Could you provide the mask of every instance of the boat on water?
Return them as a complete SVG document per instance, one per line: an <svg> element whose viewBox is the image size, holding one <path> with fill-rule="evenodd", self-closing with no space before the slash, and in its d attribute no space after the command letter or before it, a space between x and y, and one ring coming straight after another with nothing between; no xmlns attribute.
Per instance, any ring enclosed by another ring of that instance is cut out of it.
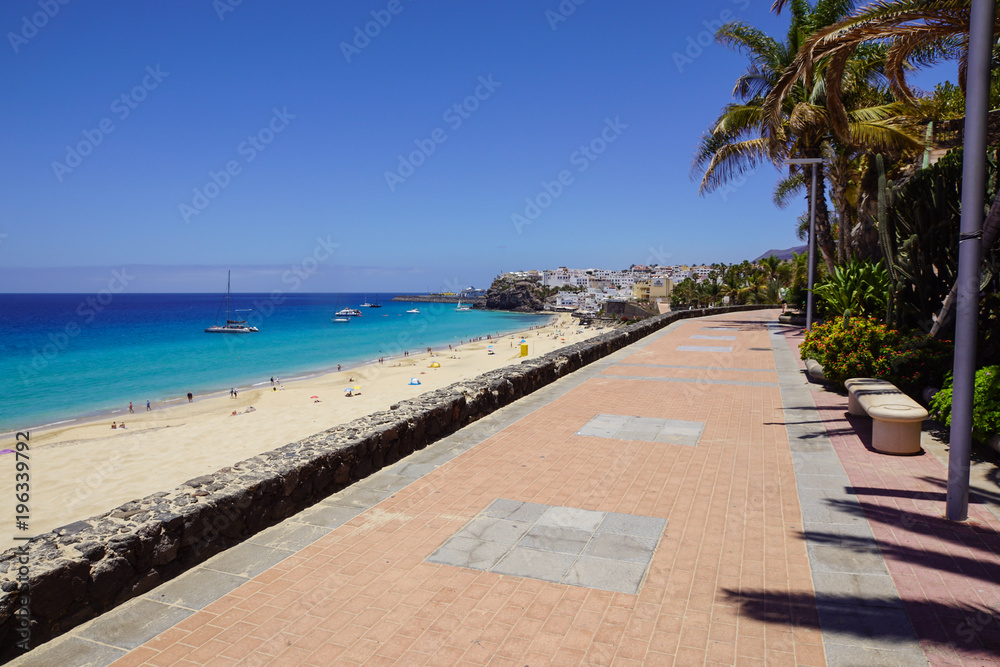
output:
<svg viewBox="0 0 1000 667"><path fill-rule="evenodd" d="M459 300L458 304L455 310L458 311L470 311L471 307L462 305L461 300Z"/></svg>
<svg viewBox="0 0 1000 667"><path fill-rule="evenodd" d="M408 313L415 314L419 314L419 309L415 308L405 311Z"/></svg>
<svg viewBox="0 0 1000 667"><path fill-rule="evenodd" d="M345 308L336 312L335 316L339 318L343 318L358 317L362 316L362 312L359 309Z"/></svg>
<svg viewBox="0 0 1000 667"><path fill-rule="evenodd" d="M336 317L332 318L332 322L337 322L341 323L346 322L350 322L352 318L346 317Z"/></svg>
<svg viewBox="0 0 1000 667"><path fill-rule="evenodd" d="M366 301L359 306L365 308L382 308L381 304L378 302L377 297L374 303L367 301L366 297Z"/></svg>
<svg viewBox="0 0 1000 667"><path fill-rule="evenodd" d="M238 320L230 319L231 305L231 295L230 291L231 281L231 270L227 276L227 290L225 298L226 312L226 319L224 325L218 325L218 312L217 313L216 324L203 330L209 333L247 333L258 332L258 328L253 326L248 325L247 320ZM221 313L221 303L219 310Z"/></svg>

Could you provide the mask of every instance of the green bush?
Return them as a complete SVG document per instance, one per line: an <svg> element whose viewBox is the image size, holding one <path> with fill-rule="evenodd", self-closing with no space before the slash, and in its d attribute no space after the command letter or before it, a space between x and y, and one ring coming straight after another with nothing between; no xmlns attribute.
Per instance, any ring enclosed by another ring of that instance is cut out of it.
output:
<svg viewBox="0 0 1000 667"><path fill-rule="evenodd" d="M911 396L919 396L924 387L939 385L951 366L953 345L948 341L939 341L928 337L922 333L903 333L871 318L852 318L845 324L845 318L837 318L822 324L816 324L806 335L800 350L803 359L812 358L822 364L827 380L842 385L845 380L854 377L866 377L886 379Z"/></svg>
<svg viewBox="0 0 1000 667"><path fill-rule="evenodd" d="M994 435L1000 432L1000 366L987 366L976 372L975 381L973 415L973 433L977 440L984 442ZM952 376L948 374L945 386L931 399L931 417L951 426L952 389Z"/></svg>
<svg viewBox="0 0 1000 667"><path fill-rule="evenodd" d="M840 316L848 309L853 316L868 317L882 317L886 316L890 283L889 274L881 261L876 262L853 260L846 264L838 267L822 282L813 286L813 293L817 298L820 311L827 317Z"/></svg>

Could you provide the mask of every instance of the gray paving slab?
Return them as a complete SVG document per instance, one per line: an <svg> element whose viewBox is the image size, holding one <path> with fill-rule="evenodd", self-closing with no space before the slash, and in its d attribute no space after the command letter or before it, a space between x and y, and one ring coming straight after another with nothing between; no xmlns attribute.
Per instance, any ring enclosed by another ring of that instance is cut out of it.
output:
<svg viewBox="0 0 1000 667"><path fill-rule="evenodd" d="M646 570L646 566L638 563L631 563L599 558L581 556L569 569L561 583L631 594L637 594Z"/></svg>
<svg viewBox="0 0 1000 667"><path fill-rule="evenodd" d="M436 563L490 571L502 557L510 551L511 546L493 542L461 536L456 536L450 539L430 556L427 560Z"/></svg>
<svg viewBox="0 0 1000 667"><path fill-rule="evenodd" d="M777 382L759 381L750 381L732 380L708 378L689 378L658 376L626 375L613 374L603 374L602 379L634 380L639 381L666 382L696 384L709 384L739 386L762 387L778 387Z"/></svg>
<svg viewBox="0 0 1000 667"><path fill-rule="evenodd" d="M334 529L349 521L363 512L365 508L354 506L347 507L324 501L293 517L296 522Z"/></svg>
<svg viewBox="0 0 1000 667"><path fill-rule="evenodd" d="M732 352L732 346L717 346L695 345L690 345L688 346L678 346L675 351L686 352L698 352L721 353L728 353Z"/></svg>
<svg viewBox="0 0 1000 667"><path fill-rule="evenodd" d="M247 582L249 577L200 568L196 568L146 593L140 598L160 604L165 604L180 608L195 610L201 609Z"/></svg>
<svg viewBox="0 0 1000 667"><path fill-rule="evenodd" d="M194 611L141 598L137 598L105 614L89 623L78 633L78 637L116 648L129 650L137 647L194 613Z"/></svg>
<svg viewBox="0 0 1000 667"><path fill-rule="evenodd" d="M295 551L290 549L281 549L244 542L208 560L201 566L205 569L250 578L254 577L291 555Z"/></svg>
<svg viewBox="0 0 1000 667"><path fill-rule="evenodd" d="M483 511L482 515L487 517L505 519L512 521L534 522L545 513L549 506L544 504L530 503L505 499L498 499L493 502Z"/></svg>
<svg viewBox="0 0 1000 667"><path fill-rule="evenodd" d="M657 543L657 539L642 538L633 536L608 533L599 533L594 535L583 551L583 555L606 559L635 563L648 564L652 556Z"/></svg>
<svg viewBox="0 0 1000 667"><path fill-rule="evenodd" d="M666 519L618 513L608 513L596 531L596 534L608 533L647 538L657 540L661 536L666 525Z"/></svg>
<svg viewBox="0 0 1000 667"><path fill-rule="evenodd" d="M74 635L66 635L42 645L8 663L12 667L105 667L127 653L125 650L89 641Z"/></svg>
<svg viewBox="0 0 1000 667"><path fill-rule="evenodd" d="M512 550L492 568L491 572L560 583L578 557L574 555L519 547Z"/></svg>
<svg viewBox="0 0 1000 667"><path fill-rule="evenodd" d="M518 543L519 547L576 555L581 553L587 545L593 535L592 531L556 526L535 524Z"/></svg>
<svg viewBox="0 0 1000 667"><path fill-rule="evenodd" d="M698 443L698 436L663 434L656 435L655 441L667 444L671 444L687 446L696 446Z"/></svg>
<svg viewBox="0 0 1000 667"><path fill-rule="evenodd" d="M566 507L552 506L537 520L539 525L573 528L586 531L594 531L601 523L606 516L605 512Z"/></svg>
<svg viewBox="0 0 1000 667"><path fill-rule="evenodd" d="M856 645L827 642L824 647L826 655L828 667L917 667L929 664L922 651L918 649L906 648L897 646L889 649L881 649L860 647Z"/></svg>
<svg viewBox="0 0 1000 667"><path fill-rule="evenodd" d="M648 442L655 441L656 437L660 435L661 425L651 425L638 423L634 420L621 429L615 437L624 440L634 440Z"/></svg>
<svg viewBox="0 0 1000 667"><path fill-rule="evenodd" d="M394 492L383 489L360 487L356 487L353 485L337 494L337 502L340 504L348 504L366 509L370 508L393 495Z"/></svg>
<svg viewBox="0 0 1000 667"><path fill-rule="evenodd" d="M738 338L734 335L693 335L688 338L692 339L713 340L735 340Z"/></svg>
<svg viewBox="0 0 1000 667"><path fill-rule="evenodd" d="M819 570L812 573L817 603L835 604L846 597L859 606L870 607L885 607L902 609L902 601L897 597L897 592L890 576L886 574L832 572Z"/></svg>
<svg viewBox="0 0 1000 667"><path fill-rule="evenodd" d="M464 527L459 534L466 537L512 546L525 535L532 525L531 523L522 521L512 521L487 517L477 517Z"/></svg>
<svg viewBox="0 0 1000 667"><path fill-rule="evenodd" d="M265 530L248 539L248 543L282 549L297 550L304 548L329 533L332 529L327 527L295 522L282 522L282 523Z"/></svg>

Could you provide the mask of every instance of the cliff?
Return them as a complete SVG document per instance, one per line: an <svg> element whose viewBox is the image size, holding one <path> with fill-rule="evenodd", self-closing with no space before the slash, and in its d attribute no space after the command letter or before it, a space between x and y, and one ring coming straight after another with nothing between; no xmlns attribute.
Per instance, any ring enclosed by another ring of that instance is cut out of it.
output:
<svg viewBox="0 0 1000 667"><path fill-rule="evenodd" d="M529 281L522 281L513 283L497 279L486 292L486 299L485 308L495 310L503 310L521 312L534 312L543 310L544 304L536 293L535 284Z"/></svg>

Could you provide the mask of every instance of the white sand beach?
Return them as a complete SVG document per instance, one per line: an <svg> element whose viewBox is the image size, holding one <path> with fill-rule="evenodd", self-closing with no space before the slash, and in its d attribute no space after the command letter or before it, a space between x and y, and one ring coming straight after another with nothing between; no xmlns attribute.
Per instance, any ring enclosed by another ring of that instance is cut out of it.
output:
<svg viewBox="0 0 1000 667"><path fill-rule="evenodd" d="M282 380L283 386L275 392L270 385L239 390L236 400L228 392L147 412L138 405L135 414L124 414L126 429L110 429L112 421L123 419L122 413L30 432L30 527L22 536L40 534L75 521L104 513L128 501L173 488L186 481L370 413L387 409L391 404L521 360L519 340L526 339L529 359L603 333L601 329L581 328L565 313L550 325L525 332L433 351L433 358L425 352L290 382ZM13 498L15 481L12 460L7 474L0 477L0 497ZM0 548L14 547L13 526L0 540ZM14 449L15 440L12 434L0 441L0 449ZM346 397L345 387L361 386L360 394ZM408 384L414 376L422 382L418 387ZM14 454L0 454L10 462ZM441 368L429 367L436 361Z"/></svg>

